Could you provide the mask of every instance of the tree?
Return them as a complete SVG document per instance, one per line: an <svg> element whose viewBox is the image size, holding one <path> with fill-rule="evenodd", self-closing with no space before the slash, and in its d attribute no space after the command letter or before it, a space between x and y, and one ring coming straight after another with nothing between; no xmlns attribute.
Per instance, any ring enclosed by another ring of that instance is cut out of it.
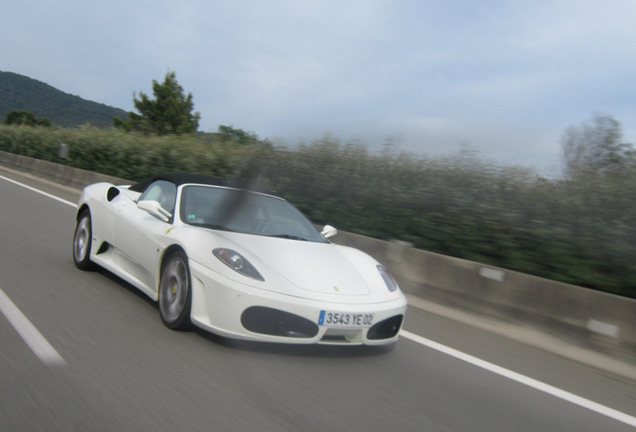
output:
<svg viewBox="0 0 636 432"><path fill-rule="evenodd" d="M44 126L48 127L52 125L50 120L47 118L36 118L34 114L28 111L24 110L13 110L6 114L5 119L5 124L10 125L16 125L39 126Z"/></svg>
<svg viewBox="0 0 636 432"><path fill-rule="evenodd" d="M233 126L220 125L218 128L218 132L221 136L223 141L235 141L241 144L247 144L258 143L260 140L258 136L252 132L248 132L242 129L233 127Z"/></svg>
<svg viewBox="0 0 636 432"><path fill-rule="evenodd" d="M566 130L561 143L565 177L569 179L575 179L587 173L592 173L604 175L621 172L635 161L636 153L632 144L622 143L622 133L620 123L611 116L596 114L591 121L576 127L571 127Z"/></svg>
<svg viewBox="0 0 636 432"><path fill-rule="evenodd" d="M199 112L191 113L194 106L191 93L184 95L183 89L177 82L175 72L168 72L165 77L164 82L160 84L153 79L153 92L156 99L150 99L144 92L139 93L139 100L133 95L134 105L140 114L129 112L130 121L115 117L113 122L114 126L130 131L135 130L147 133L154 133L162 135L171 134L184 134L197 132L200 116Z"/></svg>

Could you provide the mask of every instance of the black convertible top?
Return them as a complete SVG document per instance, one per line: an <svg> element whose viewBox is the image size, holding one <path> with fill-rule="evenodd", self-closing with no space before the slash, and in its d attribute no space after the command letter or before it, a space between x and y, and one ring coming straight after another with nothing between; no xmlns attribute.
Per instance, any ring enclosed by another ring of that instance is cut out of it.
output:
<svg viewBox="0 0 636 432"><path fill-rule="evenodd" d="M144 179L137 183L130 186L129 190L142 193L149 185L158 180L164 180L173 183L178 187L183 184L198 184L218 186L222 186L267 194L272 194L267 188L257 183L249 183L239 180L231 180L223 179L207 175L183 173L159 173Z"/></svg>
<svg viewBox="0 0 636 432"><path fill-rule="evenodd" d="M137 192L142 192L152 183L158 180L164 180L175 184L177 187L183 184L189 183L219 186L240 187L232 184L230 181L206 175L181 173L163 173L150 176L129 187L129 190Z"/></svg>

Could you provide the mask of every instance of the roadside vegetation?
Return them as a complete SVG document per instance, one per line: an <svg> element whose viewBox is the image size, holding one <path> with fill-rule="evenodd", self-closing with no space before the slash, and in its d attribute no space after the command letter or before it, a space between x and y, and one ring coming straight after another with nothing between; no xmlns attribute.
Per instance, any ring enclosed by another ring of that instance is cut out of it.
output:
<svg viewBox="0 0 636 432"><path fill-rule="evenodd" d="M220 126L217 133L197 133L199 114L193 112L192 95L185 96L172 71L161 84L153 80L154 100L142 93L134 101L139 112L115 120L112 130L92 127L62 128L36 121L24 112L13 113L0 128L0 151L16 153L135 181L158 172L191 172L238 180L285 197L301 209L315 224L332 224L340 229L385 240L403 240L418 248L616 294L636 298L636 154L632 145L623 143L620 124L610 116L599 115L564 132L562 143L562 176L548 179L529 169L492 163L467 149L447 157L429 157L402 152L388 147L376 154L360 143L345 143L329 137L291 149L278 146L253 134L231 126ZM61 142L69 152L60 157ZM175 116L162 117L168 111Z"/></svg>
<svg viewBox="0 0 636 432"><path fill-rule="evenodd" d="M563 178L543 178L527 168L497 165L467 150L451 156L432 158L388 150L378 154L357 143L343 143L329 137L294 149L277 147L250 134L253 139L241 143L242 131L230 127L226 132L202 137L195 135L161 136L85 127L70 129L63 128L2 125L0 129L0 150L51 161L135 181L156 172L196 172L227 178L238 178L286 197L318 224L328 223L344 230L387 240L396 239L411 242L414 247L636 298L636 165L628 152L614 152L602 167L583 161L582 151L565 166ZM66 160L57 155L61 142L69 149Z"/></svg>

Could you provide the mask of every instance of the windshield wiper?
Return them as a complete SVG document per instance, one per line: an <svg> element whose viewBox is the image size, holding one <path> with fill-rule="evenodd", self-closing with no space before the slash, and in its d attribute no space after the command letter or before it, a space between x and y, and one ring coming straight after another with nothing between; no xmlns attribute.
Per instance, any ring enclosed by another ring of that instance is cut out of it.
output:
<svg viewBox="0 0 636 432"><path fill-rule="evenodd" d="M267 235L267 237L271 237L289 239L303 241L309 241L308 239L298 236L287 234L275 234L271 235Z"/></svg>
<svg viewBox="0 0 636 432"><path fill-rule="evenodd" d="M193 223L189 223L189 225L206 228L217 230L228 231L235 232L235 230L233 230L227 227L220 225L196 222L191 222Z"/></svg>

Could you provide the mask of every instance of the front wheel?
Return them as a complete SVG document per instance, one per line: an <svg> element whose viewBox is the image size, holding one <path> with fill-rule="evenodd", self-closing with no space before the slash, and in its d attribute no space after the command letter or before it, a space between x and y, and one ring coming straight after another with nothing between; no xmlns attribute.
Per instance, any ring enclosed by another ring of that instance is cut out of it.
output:
<svg viewBox="0 0 636 432"><path fill-rule="evenodd" d="M183 251L177 251L168 257L163 266L160 280L158 296L160 314L165 325L170 328L176 330L187 330L191 325L190 317L191 305L191 289L190 274L187 257Z"/></svg>
<svg viewBox="0 0 636 432"><path fill-rule="evenodd" d="M91 270L94 266L90 259L91 248L92 244L92 225L90 212L86 209L79 215L74 233L73 244L73 256L75 264L80 270Z"/></svg>

